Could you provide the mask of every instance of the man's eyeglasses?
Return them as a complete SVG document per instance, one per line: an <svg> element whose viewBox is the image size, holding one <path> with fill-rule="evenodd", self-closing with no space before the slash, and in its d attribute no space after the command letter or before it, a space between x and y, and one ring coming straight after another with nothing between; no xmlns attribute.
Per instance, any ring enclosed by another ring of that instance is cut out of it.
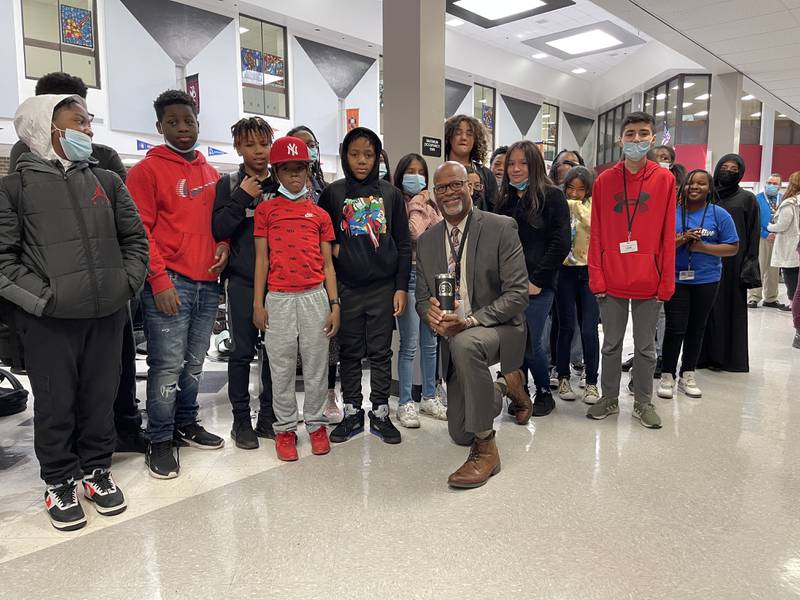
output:
<svg viewBox="0 0 800 600"><path fill-rule="evenodd" d="M468 182L465 180L455 180L448 183L435 185L433 186L433 190L435 194L444 194L448 189L452 192L458 192L462 190L464 186Z"/></svg>

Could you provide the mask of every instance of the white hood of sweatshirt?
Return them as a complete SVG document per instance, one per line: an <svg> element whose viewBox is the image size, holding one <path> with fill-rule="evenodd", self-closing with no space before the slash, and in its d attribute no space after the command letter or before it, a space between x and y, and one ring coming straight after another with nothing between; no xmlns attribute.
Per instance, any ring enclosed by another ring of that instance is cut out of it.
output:
<svg viewBox="0 0 800 600"><path fill-rule="evenodd" d="M61 160L54 150L51 141L53 114L54 107L72 95L43 95L31 97L22 102L15 113L14 124L17 135L29 148L34 154L46 160ZM82 98L75 96L82 102Z"/></svg>

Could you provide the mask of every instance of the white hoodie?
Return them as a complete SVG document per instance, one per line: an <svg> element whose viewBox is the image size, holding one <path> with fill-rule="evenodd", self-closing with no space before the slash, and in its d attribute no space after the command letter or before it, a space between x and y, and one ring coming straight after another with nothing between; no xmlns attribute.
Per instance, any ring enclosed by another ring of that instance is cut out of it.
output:
<svg viewBox="0 0 800 600"><path fill-rule="evenodd" d="M773 247L770 267L794 268L800 266L800 257L798 253L798 243L800 243L800 196L785 197L779 206L773 223L768 224L768 231L776 233Z"/></svg>
<svg viewBox="0 0 800 600"><path fill-rule="evenodd" d="M30 97L20 104L15 114L14 125L18 136L29 148L31 152L46 160L58 160L65 161L55 151L52 146L53 116L54 107L64 100L74 96L58 94L59 95L43 95ZM80 96L74 95L79 101L84 102Z"/></svg>

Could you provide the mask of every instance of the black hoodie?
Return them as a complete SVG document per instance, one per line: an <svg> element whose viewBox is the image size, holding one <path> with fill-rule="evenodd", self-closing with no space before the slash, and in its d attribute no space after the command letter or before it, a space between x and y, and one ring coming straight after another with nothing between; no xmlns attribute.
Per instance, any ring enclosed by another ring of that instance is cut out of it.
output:
<svg viewBox="0 0 800 600"><path fill-rule="evenodd" d="M345 177L332 183L322 193L318 204L330 215L336 237L335 243L339 245L339 257L334 259L337 276L347 287L357 288L371 286L393 280L396 290L407 291L411 265L411 246L404 200L400 191L390 183L379 178L379 164L382 145L377 135L371 130L359 127L350 131L343 140L341 154L342 165ZM348 164L347 155L349 146L356 137L367 137L375 149L376 159L372 171L363 181L356 180Z"/></svg>

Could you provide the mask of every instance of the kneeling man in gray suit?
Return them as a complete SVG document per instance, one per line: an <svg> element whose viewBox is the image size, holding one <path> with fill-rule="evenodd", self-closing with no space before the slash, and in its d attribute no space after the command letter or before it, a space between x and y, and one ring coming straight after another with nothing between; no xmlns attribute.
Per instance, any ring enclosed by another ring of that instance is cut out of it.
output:
<svg viewBox="0 0 800 600"><path fill-rule="evenodd" d="M505 392L517 408L517 424L527 424L531 411L531 400L522 388L522 373L519 369L523 361L526 337L523 313L528 303L528 275L516 223L513 219L473 208L464 167L457 162L446 162L439 167L433 177L435 198L444 219L420 237L417 244L416 310L443 342L441 356L447 385L449 433L456 444L472 446L468 459L447 481L453 487L470 488L480 486L500 470L500 460L494 437L493 420L502 410L502 397ZM456 313L443 313L436 298L436 274L453 273L456 283ZM501 378L494 384L488 367L501 363Z"/></svg>

